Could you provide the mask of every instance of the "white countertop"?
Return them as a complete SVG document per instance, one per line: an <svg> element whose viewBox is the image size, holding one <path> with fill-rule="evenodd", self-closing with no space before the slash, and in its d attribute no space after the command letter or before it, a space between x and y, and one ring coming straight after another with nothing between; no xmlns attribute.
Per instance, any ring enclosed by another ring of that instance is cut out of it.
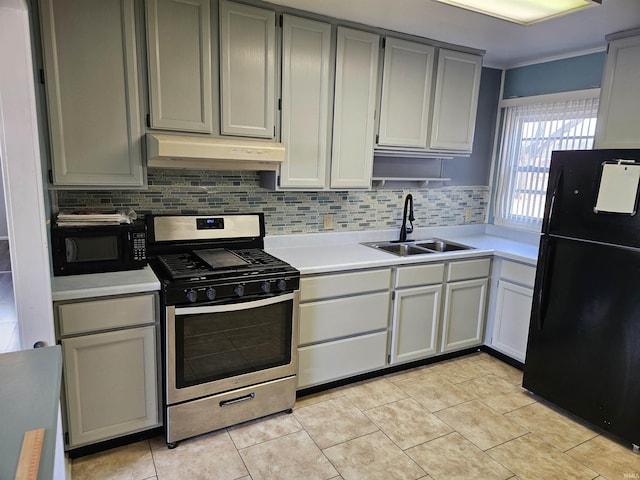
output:
<svg viewBox="0 0 640 480"><path fill-rule="evenodd" d="M439 238L474 247L470 250L401 257L363 245L362 242L386 241L396 239L399 230L386 230L331 233L317 233L270 236L265 238L265 251L291 264L303 274L323 273L366 268L384 267L402 264L433 262L493 255L535 266L538 254L537 235L531 234L511 233L507 230L485 225L467 225L452 227L418 228L408 238L417 239ZM160 282L148 265L144 269L119 272L52 277L52 297L54 301L68 300L156 291L160 289Z"/></svg>
<svg viewBox="0 0 640 480"><path fill-rule="evenodd" d="M112 272L80 275L58 276L52 278L52 297L54 301L79 299L86 298L156 291L160 289L160 283L150 267L146 266L142 269L117 272Z"/></svg>
<svg viewBox="0 0 640 480"><path fill-rule="evenodd" d="M475 248L470 250L401 257L360 244L362 242L395 240L398 234L397 230L372 232L352 232L336 234L313 234L269 237L265 238L265 251L293 265L303 274L310 274L366 268L382 267L403 264L432 262L492 255L536 266L538 251L538 245L531 242L538 237L532 234L525 242L516 235L514 239L487 233L484 225L472 226L418 229L408 238L413 239L426 239L435 237L466 245ZM494 230L495 233L505 234Z"/></svg>

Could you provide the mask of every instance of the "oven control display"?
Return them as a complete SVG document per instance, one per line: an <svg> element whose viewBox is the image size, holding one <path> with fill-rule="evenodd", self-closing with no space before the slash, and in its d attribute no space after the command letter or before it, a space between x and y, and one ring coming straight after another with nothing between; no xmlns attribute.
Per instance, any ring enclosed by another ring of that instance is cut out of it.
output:
<svg viewBox="0 0 640 480"><path fill-rule="evenodd" d="M209 218L196 218L197 230L218 229L224 229L224 218L215 218L211 217Z"/></svg>

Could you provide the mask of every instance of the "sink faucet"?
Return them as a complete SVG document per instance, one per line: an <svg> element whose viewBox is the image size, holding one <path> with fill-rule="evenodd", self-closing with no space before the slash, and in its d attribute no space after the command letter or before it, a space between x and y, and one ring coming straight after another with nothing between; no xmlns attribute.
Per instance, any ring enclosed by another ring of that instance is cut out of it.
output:
<svg viewBox="0 0 640 480"><path fill-rule="evenodd" d="M407 238L407 234L413 233L413 221L415 220L413 210L413 198L411 194L407 194L404 204L402 225L400 231L399 242L404 242ZM409 228L406 224L408 218L410 224ZM407 211L409 208L409 214L407 219Z"/></svg>

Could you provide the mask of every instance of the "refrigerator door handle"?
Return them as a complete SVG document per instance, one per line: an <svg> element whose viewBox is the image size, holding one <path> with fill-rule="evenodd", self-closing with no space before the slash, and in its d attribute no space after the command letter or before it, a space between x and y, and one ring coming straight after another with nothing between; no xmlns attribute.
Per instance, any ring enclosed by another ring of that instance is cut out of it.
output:
<svg viewBox="0 0 640 480"><path fill-rule="evenodd" d="M545 206L544 221L542 227L542 233L548 233L553 219L553 215L554 209L558 196L560 186L563 176L563 168L561 167L556 176L552 179L551 192L551 196L549 200Z"/></svg>
<svg viewBox="0 0 640 480"><path fill-rule="evenodd" d="M536 325L539 331L542 330L548 304L548 295L544 295L548 290L549 274L550 270L549 265L552 258L552 244L548 238L543 238L541 248L540 264L543 270L540 273L540 280L536 298L537 308L535 314Z"/></svg>

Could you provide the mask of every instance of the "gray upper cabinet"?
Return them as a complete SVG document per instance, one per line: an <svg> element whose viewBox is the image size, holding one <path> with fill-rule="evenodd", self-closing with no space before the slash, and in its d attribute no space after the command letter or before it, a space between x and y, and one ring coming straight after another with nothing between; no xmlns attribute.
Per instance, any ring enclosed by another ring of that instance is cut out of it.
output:
<svg viewBox="0 0 640 480"><path fill-rule="evenodd" d="M482 56L443 49L439 49L438 58L432 122L429 147L434 150L445 150L470 152L472 148L476 117L482 65Z"/></svg>
<svg viewBox="0 0 640 480"><path fill-rule="evenodd" d="M330 114L329 110L332 79L330 70L331 50L331 25L325 23L284 15L283 21L282 86L282 141L286 147L286 157L280 171L280 187L307 187L322 188L326 187L327 169L330 159Z"/></svg>
<svg viewBox="0 0 640 480"><path fill-rule="evenodd" d="M426 147L429 123L431 115L431 93L435 48L431 46L392 38L386 38L385 42L379 134L377 143L381 146Z"/></svg>
<svg viewBox="0 0 640 480"><path fill-rule="evenodd" d="M211 32L210 0L146 0L146 25L150 111L150 127L156 129L208 133L212 133Z"/></svg>
<svg viewBox="0 0 640 480"><path fill-rule="evenodd" d="M596 129L595 148L640 148L640 96L637 91L640 84L640 29L634 29L635 36L620 38L617 34L607 37L610 41L603 78Z"/></svg>
<svg viewBox="0 0 640 480"><path fill-rule="evenodd" d="M276 50L275 15L273 11L220 0L220 64L221 134L268 138L275 138L275 100Z"/></svg>
<svg viewBox="0 0 640 480"><path fill-rule="evenodd" d="M339 27L337 37L333 132L331 176L330 188L370 188L371 184L375 125L375 108L377 92L377 83L379 48L379 36L371 33Z"/></svg>
<svg viewBox="0 0 640 480"><path fill-rule="evenodd" d="M136 44L134 0L40 0L45 77L51 146L51 159L54 184L59 186L103 188L116 187L138 187L144 185L146 179L144 171L141 144L143 125L141 119Z"/></svg>

